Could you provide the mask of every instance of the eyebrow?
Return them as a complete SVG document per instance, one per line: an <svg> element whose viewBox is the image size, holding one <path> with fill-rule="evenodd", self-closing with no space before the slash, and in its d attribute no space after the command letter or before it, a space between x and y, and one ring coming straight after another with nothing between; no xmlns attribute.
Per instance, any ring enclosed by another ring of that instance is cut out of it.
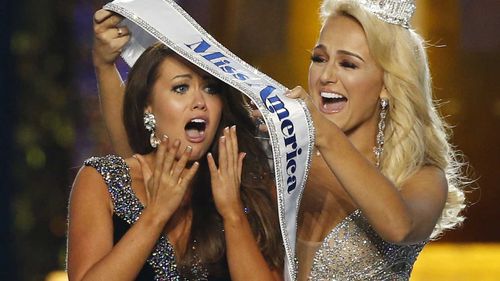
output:
<svg viewBox="0 0 500 281"><path fill-rule="evenodd" d="M174 76L171 80L173 80L179 78L192 78L192 75L190 74L182 74Z"/></svg>
<svg viewBox="0 0 500 281"><path fill-rule="evenodd" d="M359 55L355 53L345 50L339 50L336 52L344 55L353 56L359 59L364 62L366 61ZM318 49L322 49L320 50L326 51L326 46L322 44L317 44L319 45L315 46L313 50Z"/></svg>
<svg viewBox="0 0 500 281"><path fill-rule="evenodd" d="M353 56L359 59L364 62L365 62L363 58L361 56L351 52L344 50L340 50L336 52L346 55Z"/></svg>

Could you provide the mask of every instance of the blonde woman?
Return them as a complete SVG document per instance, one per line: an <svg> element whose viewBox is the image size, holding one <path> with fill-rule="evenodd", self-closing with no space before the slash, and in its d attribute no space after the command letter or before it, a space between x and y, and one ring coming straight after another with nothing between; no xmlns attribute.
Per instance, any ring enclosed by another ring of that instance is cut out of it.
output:
<svg viewBox="0 0 500 281"><path fill-rule="evenodd" d="M316 140L317 155L313 160L310 179L303 195L298 224L298 236L299 280L408 280L415 260L427 242L464 221L459 212L464 208L463 182L460 173L461 163L457 162L455 153L447 139L446 126L437 113L432 101L431 80L423 39L408 25L415 8L413 0L325 0L321 6L322 28L318 41L312 52L309 74L309 93L299 87L288 93L289 97L305 99L312 114L317 135Z"/></svg>

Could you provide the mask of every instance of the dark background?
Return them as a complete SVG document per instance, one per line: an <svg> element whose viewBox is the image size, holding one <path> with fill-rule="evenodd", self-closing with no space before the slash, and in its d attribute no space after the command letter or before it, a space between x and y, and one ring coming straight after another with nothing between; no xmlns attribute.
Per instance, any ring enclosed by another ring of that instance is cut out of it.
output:
<svg viewBox="0 0 500 281"><path fill-rule="evenodd" d="M2 1L0 5L0 150L2 157L0 164L0 212L2 216L0 227L0 280L44 280L48 273L65 268L65 241L67 201L72 181L83 160L91 156L112 152L100 116L96 84L91 63L92 15L105 1L62 0ZM466 156L475 173L476 189L468 192L469 207L465 213L468 218L463 227L447 233L440 241L461 243L474 242L500 242L499 208L500 192L497 180L500 173L500 35L500 1L494 0L439 0L419 0L415 27L430 42L429 52L434 79L435 95L442 105L440 110L454 128L453 142ZM297 85L307 86L308 51L313 46L319 25L317 18L319 1L290 0L260 1L228 0L185 0L179 2L216 38L239 56L289 87Z"/></svg>

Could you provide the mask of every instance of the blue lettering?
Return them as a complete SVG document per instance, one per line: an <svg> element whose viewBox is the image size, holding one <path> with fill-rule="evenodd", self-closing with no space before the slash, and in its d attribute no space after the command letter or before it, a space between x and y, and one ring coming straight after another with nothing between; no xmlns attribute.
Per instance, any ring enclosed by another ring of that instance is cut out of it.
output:
<svg viewBox="0 0 500 281"><path fill-rule="evenodd" d="M225 66L220 68L222 69L222 70L227 73L231 74L235 72L236 70L236 69L230 66Z"/></svg>
<svg viewBox="0 0 500 281"><path fill-rule="evenodd" d="M203 53L207 51L207 50L212 46L205 41L203 40L201 41L196 43L190 44L184 44L191 49L192 49L197 53ZM194 45L198 45L193 49L193 47Z"/></svg>
<svg viewBox="0 0 500 281"><path fill-rule="evenodd" d="M225 57L222 53L218 52L213 53L209 54L202 56L202 57L209 61L210 61L221 58Z"/></svg>
<svg viewBox="0 0 500 281"><path fill-rule="evenodd" d="M287 179L287 186L288 184L287 189L288 193L291 193L296 187L296 177L294 176L292 176Z"/></svg>
<svg viewBox="0 0 500 281"><path fill-rule="evenodd" d="M248 80L250 78L246 75L241 73L237 73L232 76L242 81Z"/></svg>
<svg viewBox="0 0 500 281"><path fill-rule="evenodd" d="M286 168L288 175L293 175L295 173L296 169L296 161L292 159L293 160L288 161L287 164Z"/></svg>
<svg viewBox="0 0 500 281"><path fill-rule="evenodd" d="M292 122L288 119L284 119L281 125L281 130L285 136L289 136L293 134L294 132L294 126ZM286 133L285 131L286 128Z"/></svg>

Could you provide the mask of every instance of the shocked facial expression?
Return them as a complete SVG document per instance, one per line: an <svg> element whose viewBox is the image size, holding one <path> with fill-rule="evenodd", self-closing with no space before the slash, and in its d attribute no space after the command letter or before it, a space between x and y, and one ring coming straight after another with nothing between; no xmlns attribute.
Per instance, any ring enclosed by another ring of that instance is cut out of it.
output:
<svg viewBox="0 0 500 281"><path fill-rule="evenodd" d="M158 77L153 87L150 102L146 110L154 114L156 119L156 134L159 138L164 135L168 136L171 145L176 138L182 142L177 156L180 157L181 153L188 145L192 147L191 160L198 160L206 154L214 138L220 121L223 103L220 95L223 83L175 55L167 57L159 66Z"/></svg>
<svg viewBox="0 0 500 281"><path fill-rule="evenodd" d="M377 110L378 100L383 94L383 70L377 64L371 56L364 30L360 24L353 18L342 15L338 15L328 18L323 27L317 44L312 53L312 60L309 71L309 91L315 104L327 119L333 122L348 135L363 127L374 128L377 121Z"/></svg>

